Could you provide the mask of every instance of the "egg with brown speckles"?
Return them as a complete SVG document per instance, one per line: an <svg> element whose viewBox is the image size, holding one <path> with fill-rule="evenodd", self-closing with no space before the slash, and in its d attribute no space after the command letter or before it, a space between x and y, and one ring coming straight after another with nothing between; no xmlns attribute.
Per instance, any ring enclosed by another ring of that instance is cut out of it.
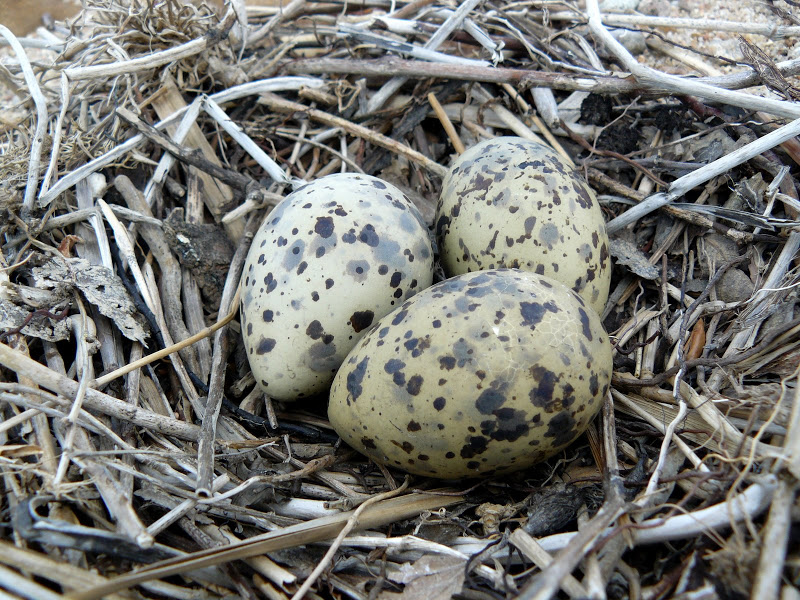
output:
<svg viewBox="0 0 800 600"><path fill-rule="evenodd" d="M354 348L335 377L330 394L329 421L343 440L378 463L417 474L446 479L499 474L524 469L555 454L572 442L585 430L600 408L612 375L612 347L598 316L576 292L550 278L513 268L469 273L441 282L419 293L379 321Z"/></svg>
<svg viewBox="0 0 800 600"><path fill-rule="evenodd" d="M543 145L516 137L500 137L476 144L456 159L443 183L436 214L436 234L443 267L448 276L474 271L505 267L518 268L554 278L578 292L598 313L602 313L609 291L611 272L608 241L603 216L593 191L556 153Z"/></svg>
<svg viewBox="0 0 800 600"><path fill-rule="evenodd" d="M255 236L244 267L241 312L242 333L249 362L256 381L271 398L293 400L326 392L336 371L348 353L373 323L433 282L433 251L427 228L417 210L403 193L395 187L374 177L356 174L335 174L318 179L294 191L273 209Z"/></svg>

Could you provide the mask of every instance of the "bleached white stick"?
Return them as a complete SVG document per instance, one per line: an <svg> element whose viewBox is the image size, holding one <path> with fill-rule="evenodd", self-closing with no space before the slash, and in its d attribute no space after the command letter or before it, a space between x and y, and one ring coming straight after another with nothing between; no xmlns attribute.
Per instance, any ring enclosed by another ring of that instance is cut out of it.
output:
<svg viewBox="0 0 800 600"><path fill-rule="evenodd" d="M643 86L652 89L662 90L674 93L694 95L712 102L717 102L755 111L760 111L786 118L797 119L800 115L800 104L757 96L741 92L723 89L693 80L663 73L639 63L610 33L603 24L597 0L587 0L587 8L590 29Z"/></svg>
<svg viewBox="0 0 800 600"><path fill-rule="evenodd" d="M481 0L466 0L460 4L450 17L446 20L424 45L424 48L430 50L436 50L462 22L466 18L470 11L478 5ZM407 79L402 77L394 77L384 84L370 99L367 105L366 113L371 113L381 108L390 97L400 89Z"/></svg>
<svg viewBox="0 0 800 600"><path fill-rule="evenodd" d="M609 235L633 223L639 219L679 198L692 189L774 147L800 134L800 118L780 128L775 130L764 136L672 182L666 192L652 195L647 198L618 217L608 222L606 228Z"/></svg>
<svg viewBox="0 0 800 600"><path fill-rule="evenodd" d="M105 219L109 224L112 229L116 242L122 256L127 262L143 300L151 311L155 311L155 305L136 258L132 243L128 235L127 229L121 224L108 205L104 200L98 198L97 203L101 210Z"/></svg>
<svg viewBox="0 0 800 600"><path fill-rule="evenodd" d="M54 130L50 155L50 162L41 183L41 192L45 193L49 188L50 183L56 172L61 141L63 122L66 117L66 114L70 96L68 79L62 74L60 83L61 85L61 108L55 126Z"/></svg>
<svg viewBox="0 0 800 600"><path fill-rule="evenodd" d="M63 42L53 41L35 38L24 37L17 39L22 47L42 49L58 53L63 52L66 44ZM9 45L8 40L0 40L0 46Z"/></svg>
<svg viewBox="0 0 800 600"><path fill-rule="evenodd" d="M754 581L751 598L777 598L785 565L787 552L787 545L792 523L791 511L794 505L796 484L781 479L772 502L766 524L762 531L760 556L758 566L755 571Z"/></svg>
<svg viewBox="0 0 800 600"><path fill-rule="evenodd" d="M125 61L117 61L110 63L85 67L74 67L68 68L63 71L71 81L86 79L108 78L156 68L199 53L206 49L209 41L203 37L167 50Z"/></svg>
<svg viewBox="0 0 800 600"><path fill-rule="evenodd" d="M150 180L145 187L145 199L149 206L153 206L155 193L156 191L166 178L176 159L170 152L164 152ZM182 144L192 127L195 123L201 107L201 97L197 97L187 108L181 121L175 131L172 141L178 145Z"/></svg>
<svg viewBox="0 0 800 600"><path fill-rule="evenodd" d="M727 500L698 511L678 515L667 518L655 518L644 521L639 528L631 530L634 545L652 544L695 537L713 530L726 528L746 518L753 519L757 517L769 506L778 484L777 476L767 475L742 492ZM549 552L556 552L564 548L577 533L572 531L548 536L537 540L542 547ZM473 538L461 538L456 540L452 547L461 552L472 555L485 549L487 542ZM498 558L507 556L504 551Z"/></svg>
<svg viewBox="0 0 800 600"><path fill-rule="evenodd" d="M341 24L338 30L344 34L349 35L364 43L373 44L390 52L401 53L420 60L450 64L456 64L479 67L488 67L492 66L490 62L478 59L472 59L440 52L428 48L382 36L347 24Z"/></svg>
<svg viewBox="0 0 800 600"><path fill-rule="evenodd" d="M71 80L115 77L120 75L129 74L145 70L156 68L187 57L198 54L207 48L212 39L209 34L190 41L179 46L129 60L122 60L111 63L81 67L72 67L64 69L63 73ZM233 9L229 8L228 12L223 18L224 22L231 18Z"/></svg>
<svg viewBox="0 0 800 600"><path fill-rule="evenodd" d="M273 160L235 123L231 119L219 105L209 97L205 96L201 100L203 109L257 162L277 184L295 186L296 182L286 175L279 165Z"/></svg>
<svg viewBox="0 0 800 600"><path fill-rule="evenodd" d="M492 55L492 61L495 65L503 61L503 57L500 46L482 29L473 21L466 17L460 27L471 36L485 49ZM452 15L454 11L450 9L441 9L434 12L437 16L448 18Z"/></svg>
<svg viewBox="0 0 800 600"><path fill-rule="evenodd" d="M187 498L156 521L147 527L147 532L154 537L192 510L199 502L200 498ZM223 474L215 479L212 484L212 492L217 492L224 486L229 483L230 479L229 474Z"/></svg>

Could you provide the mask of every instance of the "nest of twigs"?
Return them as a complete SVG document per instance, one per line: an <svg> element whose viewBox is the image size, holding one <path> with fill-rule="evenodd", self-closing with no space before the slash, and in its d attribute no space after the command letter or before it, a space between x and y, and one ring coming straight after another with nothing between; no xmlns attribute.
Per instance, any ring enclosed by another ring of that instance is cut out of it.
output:
<svg viewBox="0 0 800 600"><path fill-rule="evenodd" d="M535 598L798 597L795 493L800 472L800 349L798 180L800 113L794 82L800 60L775 61L762 42L797 34L794 3L773 2L768 23L723 23L670 15L600 14L596 2L342 2L293 1L281 7L210 6L173 0L88 0L77 18L21 40L0 27L6 46L0 79L13 97L3 109L0 190L3 235L0 271L0 516L0 587L3 597L294 598ZM443 176L458 150L497 134L541 140L571 159L598 193L608 224L615 265L609 301L602 316L615 348L613 384L600 417L580 440L546 463L508 477L443 483L386 470L339 444L326 419L324 400L282 405L263 398L244 357L234 299L248 242L266 214L297 182L344 170L375 174L399 186L431 221ZM738 55L715 57L672 42L669 33L692 27L733 40Z"/></svg>

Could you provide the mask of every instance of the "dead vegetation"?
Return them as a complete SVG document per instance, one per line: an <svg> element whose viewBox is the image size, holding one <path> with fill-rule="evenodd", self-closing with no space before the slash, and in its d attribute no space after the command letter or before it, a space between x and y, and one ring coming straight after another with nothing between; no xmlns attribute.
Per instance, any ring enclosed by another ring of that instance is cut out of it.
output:
<svg viewBox="0 0 800 600"><path fill-rule="evenodd" d="M596 3L551 2L292 2L280 8L256 8L235 2L221 10L174 0L87 0L84 13L66 25L22 41L0 28L10 50L0 68L0 81L16 96L1 112L0 209L3 213L0 279L0 439L1 589L8 598L239 597L460 598L796 598L800 565L794 526L800 461L800 354L798 178L800 107L795 101L800 59L774 61L759 44L798 35L795 3L774 1L772 23L703 21L637 14L601 15ZM299 405L265 404L243 356L236 315L238 278L250 238L267 211L298 182L342 170L373 173L403 188L431 219L440 183L454 152L486 137L508 133L546 142L571 160L597 191L604 206L616 265L604 321L616 347L614 384L600 417L582 440L543 465L504 479L439 483L380 469L337 442L325 419L325 398ZM741 57L713 57L673 44L665 32L694 27L722 37L740 33Z"/></svg>

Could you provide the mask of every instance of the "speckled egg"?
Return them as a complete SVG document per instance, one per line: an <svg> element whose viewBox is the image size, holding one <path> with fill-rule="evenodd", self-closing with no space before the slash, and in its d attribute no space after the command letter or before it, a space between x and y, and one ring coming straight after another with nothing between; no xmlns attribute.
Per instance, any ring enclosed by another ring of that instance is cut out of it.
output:
<svg viewBox="0 0 800 600"><path fill-rule="evenodd" d="M468 150L455 161L444 181L436 213L436 231L442 265L449 276L474 271L505 267L519 268L557 279L578 292L598 314L602 312L609 293L611 269L604 219L593 191L555 152L542 145L516 137L501 137L479 143Z"/></svg>
<svg viewBox="0 0 800 600"><path fill-rule="evenodd" d="M351 352L334 379L330 395L329 420L343 440L377 462L417 474L447 479L498 474L526 468L557 453L581 435L599 410L610 383L612 368L611 344L597 314L575 292L553 279L512 268L470 273L452 278L428 288L379 321Z"/></svg>
<svg viewBox="0 0 800 600"><path fill-rule="evenodd" d="M337 174L324 177L298 189L284 199L268 216L254 239L244 267L241 312L243 338L253 376L270 398L294 400L326 391L337 369L353 346L373 323L432 282L432 248L428 232L417 210L399 189L374 177L355 174Z"/></svg>

